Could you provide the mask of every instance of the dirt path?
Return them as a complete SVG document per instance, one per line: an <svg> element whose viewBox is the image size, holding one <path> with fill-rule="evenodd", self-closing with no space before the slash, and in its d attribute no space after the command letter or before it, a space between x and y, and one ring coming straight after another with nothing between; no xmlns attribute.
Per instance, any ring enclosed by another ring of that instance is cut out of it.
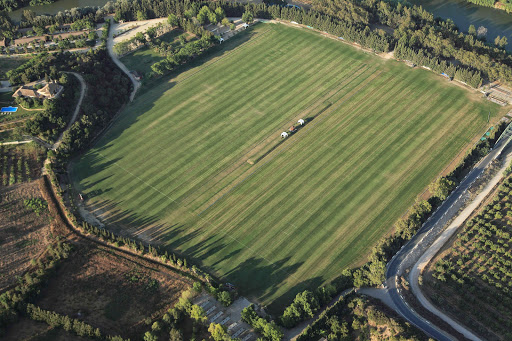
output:
<svg viewBox="0 0 512 341"><path fill-rule="evenodd" d="M18 106L27 111L42 111L46 109L43 108L37 108L29 109L24 107L20 104L18 104Z"/></svg>
<svg viewBox="0 0 512 341"><path fill-rule="evenodd" d="M130 102L132 102L134 98L137 91L141 85L129 71L125 65L120 61L118 57L113 50L114 44L114 40L113 36L114 32L114 23L112 18L110 22L111 23L107 43L107 49L110 56L116 65L128 76L131 81L133 85L133 89L130 95Z"/></svg>
<svg viewBox="0 0 512 341"><path fill-rule="evenodd" d="M80 97L72 117L65 129L51 148L52 150L56 150L60 145L61 144L64 133L70 129L72 125L76 120L78 116L81 105L85 96L85 94L87 90L87 86L82 76L77 73L73 72L68 72L66 73L72 74L76 77L77 77L81 85Z"/></svg>
<svg viewBox="0 0 512 341"><path fill-rule="evenodd" d="M20 141L4 142L0 142L0 145L16 145L29 143L34 141L32 140L22 140L24 141Z"/></svg>

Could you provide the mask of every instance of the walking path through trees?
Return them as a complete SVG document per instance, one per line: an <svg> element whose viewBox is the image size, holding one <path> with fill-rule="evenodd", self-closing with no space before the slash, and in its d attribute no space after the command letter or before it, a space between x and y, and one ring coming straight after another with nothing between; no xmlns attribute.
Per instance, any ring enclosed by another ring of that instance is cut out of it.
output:
<svg viewBox="0 0 512 341"><path fill-rule="evenodd" d="M130 103L134 98L136 93L141 84L135 78L129 71L125 65L120 61L118 57L113 50L114 44L113 34L114 32L114 26L115 24L112 18L110 20L110 26L108 38L107 43L107 49L110 56L116 65L128 76L131 81L133 85L133 89L130 95Z"/></svg>
<svg viewBox="0 0 512 341"><path fill-rule="evenodd" d="M76 77L77 77L81 85L80 97L72 117L68 124L55 143L51 147L52 150L56 150L60 145L62 141L63 136L66 131L69 130L78 117L79 111L87 89L87 86L82 76L79 74L75 72L66 72L72 74Z"/></svg>
<svg viewBox="0 0 512 341"><path fill-rule="evenodd" d="M18 141L4 142L0 142L0 145L16 145L29 143L34 141L32 140L21 140L23 141Z"/></svg>

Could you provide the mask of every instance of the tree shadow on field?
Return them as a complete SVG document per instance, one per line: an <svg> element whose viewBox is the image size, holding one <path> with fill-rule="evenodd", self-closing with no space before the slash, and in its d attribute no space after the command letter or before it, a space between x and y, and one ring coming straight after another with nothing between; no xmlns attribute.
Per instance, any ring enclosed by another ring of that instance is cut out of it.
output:
<svg viewBox="0 0 512 341"><path fill-rule="evenodd" d="M283 310L291 303L297 294L306 290L312 291L312 292L324 283L324 279L318 276L317 277L311 278L296 284L292 288L288 289L285 293L277 298L273 299L272 303L268 305L266 309L268 313L275 315L282 314Z"/></svg>
<svg viewBox="0 0 512 341"><path fill-rule="evenodd" d="M269 264L268 260L258 257L251 257L241 263L233 269L227 272L223 279L228 282L235 284L241 294L245 296L256 297L259 301L264 301L273 296L276 291L286 284L286 280L290 278L304 262L300 262L289 265L290 256ZM289 296L293 297L296 293Z"/></svg>

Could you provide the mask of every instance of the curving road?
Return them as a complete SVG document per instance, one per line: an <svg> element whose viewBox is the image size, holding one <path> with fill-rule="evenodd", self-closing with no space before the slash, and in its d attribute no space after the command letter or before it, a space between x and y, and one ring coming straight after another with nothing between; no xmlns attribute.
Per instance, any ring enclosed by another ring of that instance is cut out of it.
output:
<svg viewBox="0 0 512 341"><path fill-rule="evenodd" d="M409 278L413 292L424 307L432 312L470 340L479 340L479 338L470 331L435 308L422 294L418 284L418 277L422 269L452 235L456 232L457 228L481 202L486 197L485 192L478 196L459 216L459 211L469 197L467 190L482 174L487 166L495 159L500 156L504 149L510 145L511 130L507 129L505 138L501 139L490 153L480 161L453 192L427 221L413 238L398 252L388 264L386 274L385 284L387 288L386 293L391 299L397 311L408 320L429 335L438 340L453 340L454 338L422 317L409 306L397 288L397 278L403 274L405 269L414 266ZM490 183L497 183L503 174L499 171ZM444 227L451 219L457 217L444 233ZM487 194L493 187L487 186ZM507 151L510 158L511 151Z"/></svg>
<svg viewBox="0 0 512 341"><path fill-rule="evenodd" d="M80 97L72 117L68 124L61 134L60 135L57 140L50 148L55 151L60 145L62 141L63 136L66 131L70 129L72 125L76 120L78 116L81 105L85 96L86 90L87 90L87 86L83 78L80 74L73 72L67 72L65 73L73 74L79 81L81 85Z"/></svg>
<svg viewBox="0 0 512 341"><path fill-rule="evenodd" d="M140 82L135 79L133 75L132 75L124 64L120 61L118 57L113 50L114 44L113 34L114 32L113 25L114 27L114 22L112 18L110 18L110 26L108 38L107 43L107 49L110 56L116 65L128 76L131 81L133 85L133 89L130 95L130 102L132 102L138 89L140 86Z"/></svg>

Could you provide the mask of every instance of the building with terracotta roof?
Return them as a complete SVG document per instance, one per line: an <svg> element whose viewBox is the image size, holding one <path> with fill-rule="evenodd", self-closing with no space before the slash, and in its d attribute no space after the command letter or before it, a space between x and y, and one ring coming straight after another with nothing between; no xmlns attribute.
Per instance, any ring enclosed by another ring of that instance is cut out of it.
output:
<svg viewBox="0 0 512 341"><path fill-rule="evenodd" d="M52 98L59 94L63 87L53 81L47 84L43 88L38 90L38 94L44 98Z"/></svg>
<svg viewBox="0 0 512 341"><path fill-rule="evenodd" d="M31 88L23 86L21 86L21 87L17 89L15 93L14 92L13 97L25 97L36 98L40 98L40 96L37 91L36 89Z"/></svg>
<svg viewBox="0 0 512 341"><path fill-rule="evenodd" d="M63 90L63 86L60 85L54 81L48 83L42 88L38 90L31 87L26 86L22 86L16 90L12 97L26 97L42 99L49 99L54 98L59 95L62 90Z"/></svg>

